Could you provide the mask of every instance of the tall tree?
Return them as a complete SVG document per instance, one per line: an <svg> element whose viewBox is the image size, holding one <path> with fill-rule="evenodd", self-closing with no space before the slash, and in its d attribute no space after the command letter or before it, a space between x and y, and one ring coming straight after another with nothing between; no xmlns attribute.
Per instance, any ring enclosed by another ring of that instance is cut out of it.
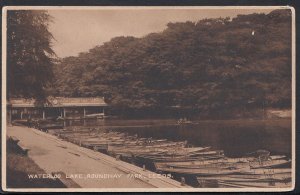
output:
<svg viewBox="0 0 300 195"><path fill-rule="evenodd" d="M51 44L53 37L48 28L51 21L50 15L46 11L34 10L11 10L7 12L7 84L8 98L13 97L33 97L37 99L44 99L46 96L45 89L49 84L53 78L53 73L52 69L53 63L53 58L55 54L51 47Z"/></svg>

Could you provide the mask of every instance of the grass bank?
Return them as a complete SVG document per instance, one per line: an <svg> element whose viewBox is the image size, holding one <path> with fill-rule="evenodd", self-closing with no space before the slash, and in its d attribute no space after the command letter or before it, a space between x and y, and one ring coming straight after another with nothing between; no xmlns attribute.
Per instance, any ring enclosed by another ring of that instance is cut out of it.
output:
<svg viewBox="0 0 300 195"><path fill-rule="evenodd" d="M28 174L45 174L45 171L40 168L32 159L30 159L16 143L10 139L7 139L7 188L64 188L66 187L60 180L56 179L42 178L44 179L29 179Z"/></svg>

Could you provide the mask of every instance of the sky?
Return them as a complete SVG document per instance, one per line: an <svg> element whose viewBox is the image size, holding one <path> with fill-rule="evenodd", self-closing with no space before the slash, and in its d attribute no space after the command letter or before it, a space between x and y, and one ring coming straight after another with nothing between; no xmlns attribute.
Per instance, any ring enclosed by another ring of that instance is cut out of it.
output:
<svg viewBox="0 0 300 195"><path fill-rule="evenodd" d="M54 35L53 48L58 57L76 56L81 52L86 52L96 46L108 41L112 38L118 36L127 36L142 37L150 33L163 31L166 27L167 23L172 22L198 21L205 18L234 17L240 14L263 13L268 13L273 10L267 9L217 9L196 9L186 8L182 9L174 8L173 9L157 8L153 9L147 8L140 9L126 8L120 9L92 9L88 10L78 9L63 9L48 10L48 12L52 17L53 22L49 25L49 31Z"/></svg>

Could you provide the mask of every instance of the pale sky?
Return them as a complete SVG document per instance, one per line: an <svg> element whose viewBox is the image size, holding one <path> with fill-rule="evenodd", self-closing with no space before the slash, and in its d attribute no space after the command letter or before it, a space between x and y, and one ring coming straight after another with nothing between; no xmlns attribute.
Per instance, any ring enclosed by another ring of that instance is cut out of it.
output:
<svg viewBox="0 0 300 195"><path fill-rule="evenodd" d="M53 48L58 57L76 56L81 52L85 52L94 47L108 41L112 38L118 36L127 36L142 37L153 32L161 32L166 28L166 24L170 22L174 22L197 21L205 18L234 17L240 14L263 13L268 13L273 10L259 9L260 10L249 9L212 9L208 10L202 9L171 9L157 8L155 9L112 9L90 10L48 10L49 14L53 17L53 22L50 26L50 31L53 35L55 39L53 43Z"/></svg>

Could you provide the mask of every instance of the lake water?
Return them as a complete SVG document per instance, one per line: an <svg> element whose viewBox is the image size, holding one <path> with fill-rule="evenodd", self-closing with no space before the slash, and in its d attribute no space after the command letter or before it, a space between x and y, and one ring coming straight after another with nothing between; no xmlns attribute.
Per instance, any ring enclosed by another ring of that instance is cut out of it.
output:
<svg viewBox="0 0 300 195"><path fill-rule="evenodd" d="M183 141L187 140L189 144L196 146L210 146L214 149L220 149L224 150L226 156L231 157L236 157L243 156L247 153L262 149L269 150L273 154L284 154L290 157L291 153L291 119L247 120L218 120L192 121L196 124L177 125L177 120L128 120L107 119L103 120L68 121L66 125L69 126L87 126L101 128L109 130L114 130L122 132L126 132L130 135L137 134L141 137L150 137L160 139L162 138L175 141Z"/></svg>

